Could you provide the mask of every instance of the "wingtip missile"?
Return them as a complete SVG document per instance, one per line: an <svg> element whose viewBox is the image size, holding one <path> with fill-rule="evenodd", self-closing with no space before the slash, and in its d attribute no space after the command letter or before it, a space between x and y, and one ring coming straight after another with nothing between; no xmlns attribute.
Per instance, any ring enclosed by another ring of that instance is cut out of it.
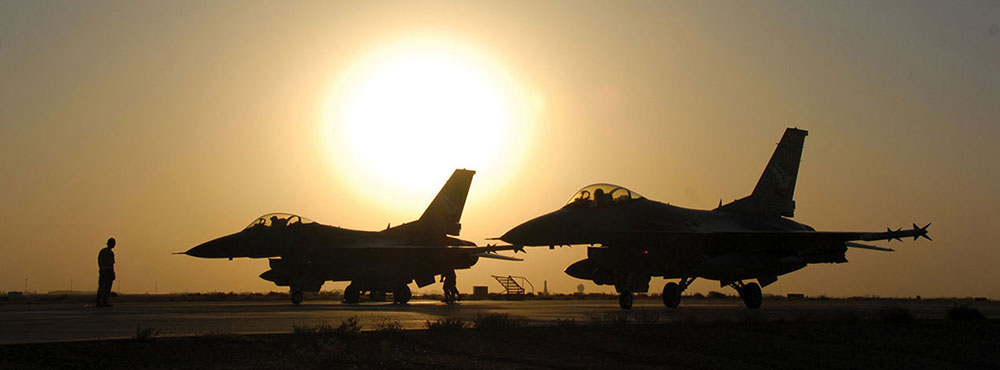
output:
<svg viewBox="0 0 1000 370"><path fill-rule="evenodd" d="M916 223L911 224L913 228L911 231L913 232L912 236L914 241L922 237L923 238L933 241L928 235L928 229L931 223L929 223L923 227L918 226Z"/></svg>
<svg viewBox="0 0 1000 370"><path fill-rule="evenodd" d="M902 242L901 238L898 235L894 236L892 236L896 233L898 233L902 230L899 228L895 231L891 230L891 228L887 227L887 233L891 235L890 236L887 240L887 242L891 242L893 240L897 240L901 242Z"/></svg>
<svg viewBox="0 0 1000 370"><path fill-rule="evenodd" d="M926 239L930 241L934 240L928 236L928 229L931 224L932 223L929 223L924 226L919 228L919 232L921 232L917 235ZM916 224L914 224L915 229L916 228ZM913 238L916 239L917 237Z"/></svg>

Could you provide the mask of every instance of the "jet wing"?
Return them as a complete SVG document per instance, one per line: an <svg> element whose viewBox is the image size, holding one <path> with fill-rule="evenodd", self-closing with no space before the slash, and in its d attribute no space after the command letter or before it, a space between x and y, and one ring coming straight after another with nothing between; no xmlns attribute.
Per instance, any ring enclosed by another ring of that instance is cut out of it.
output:
<svg viewBox="0 0 1000 370"><path fill-rule="evenodd" d="M907 230L898 229L894 231L890 229L885 232L838 232L816 231L723 231L701 232L675 232L665 231L604 233L597 237L597 242L606 245L645 247L670 246L696 246L714 249L737 249L747 251L786 250L797 250L809 245L824 245L839 244L847 247L886 251L892 251L892 249L858 243L854 241L902 240L903 237L924 238L931 240L927 230L930 224L920 227L914 224L913 229Z"/></svg>
<svg viewBox="0 0 1000 370"><path fill-rule="evenodd" d="M524 246L506 245L467 246L411 246L389 245L367 245L363 246L351 247L358 249L377 249L381 250L390 249L394 249L410 251L417 250L445 250L459 253L463 253L481 257L521 261L521 259L497 255L496 252L503 251L525 252Z"/></svg>

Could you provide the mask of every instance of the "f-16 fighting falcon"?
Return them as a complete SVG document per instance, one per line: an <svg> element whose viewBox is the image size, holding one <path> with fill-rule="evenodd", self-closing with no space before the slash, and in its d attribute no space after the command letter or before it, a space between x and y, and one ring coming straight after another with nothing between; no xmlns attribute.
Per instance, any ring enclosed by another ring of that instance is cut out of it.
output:
<svg viewBox="0 0 1000 370"><path fill-rule="evenodd" d="M820 231L793 220L795 204L793 196L801 155L807 131L789 127L785 132L752 193L748 196L712 210L687 209L647 199L623 187L609 184L596 184L582 188L560 209L517 226L498 238L515 246L588 245L588 257L569 266L565 271L568 275L600 284L615 286L621 307L626 310L632 306L634 292L648 292L651 276L661 276L667 279L680 279L679 283L669 282L663 287L662 298L666 307L678 307L683 291L697 278L716 280L735 289L747 307L755 309L762 304L761 288L777 281L778 277L815 263L845 263L848 247L889 252L893 249L864 244L858 242L922 237L930 240L926 226L913 225L913 229L881 232L838 232Z"/></svg>
<svg viewBox="0 0 1000 370"><path fill-rule="evenodd" d="M351 281L344 293L344 303L358 303L363 292L370 292L373 296L391 292L395 303L404 304L412 297L408 284L414 280L420 288L434 283L436 274L453 274L454 269L469 269L481 257L517 261L521 259L495 254L499 250L510 250L514 247L477 247L474 243L448 236L458 236L461 226L459 222L475 171L460 169L454 173L418 220L380 231L358 231L320 224L296 215L275 213L261 216L241 231L201 244L183 253L194 257L211 258L269 258L270 270L260 274L261 278L289 288L292 304L301 304L304 292L317 292L326 281Z"/></svg>

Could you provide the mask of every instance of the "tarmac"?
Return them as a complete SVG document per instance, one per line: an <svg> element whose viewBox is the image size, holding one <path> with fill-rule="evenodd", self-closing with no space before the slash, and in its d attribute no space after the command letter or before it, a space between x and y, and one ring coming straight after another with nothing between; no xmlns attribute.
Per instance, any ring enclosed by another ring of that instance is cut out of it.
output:
<svg viewBox="0 0 1000 370"><path fill-rule="evenodd" d="M621 311L615 299L563 300L536 300L519 301L467 301L451 304L428 300L415 300L405 305L395 305L389 302L368 302L350 305L334 301L307 301L297 307L285 301L144 302L114 302L114 307L102 308L76 303L53 303L45 302L0 304L0 344L52 342L132 338L139 328L154 328L163 336L185 336L209 334L246 334L289 333L297 326L308 327L324 324L336 325L351 317L357 317L365 330L374 329L378 323L397 322L405 329L424 329L428 321L454 317L470 321L480 314L500 312L525 318L529 324L541 325L558 320L585 322L603 314ZM905 308L917 319L944 319L946 310L959 301L951 300L927 300L767 299L759 310L748 310L738 299L685 298L678 309L666 309L658 299L637 299L631 312L654 318L660 322L683 321L723 321L737 319L772 320L777 321L848 314L862 316L874 316L890 307ZM961 301L968 303L991 319L1000 318L1000 301Z"/></svg>

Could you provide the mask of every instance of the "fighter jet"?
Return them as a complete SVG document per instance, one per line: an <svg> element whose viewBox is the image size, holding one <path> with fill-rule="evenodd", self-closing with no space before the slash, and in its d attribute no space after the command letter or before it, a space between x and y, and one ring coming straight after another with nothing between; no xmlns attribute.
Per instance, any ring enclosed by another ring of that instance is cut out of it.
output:
<svg viewBox="0 0 1000 370"><path fill-rule="evenodd" d="M905 237L930 239L926 226L876 232L840 232L820 231L793 220L795 204L793 196L802 151L807 131L789 127L785 132L752 193L748 196L712 210L687 209L650 200L626 188L610 184L595 184L582 188L560 209L516 226L499 238L516 246L539 246L588 245L587 258L572 264L565 271L568 275L603 285L615 285L623 310L632 307L633 293L648 291L651 276L681 280L665 284L662 294L663 303L668 307L678 307L683 291L697 278L720 280L720 286L733 286L747 307L757 309L762 303L761 288L777 281L778 277L816 263L845 263L848 247L890 252L892 249L857 242L898 239Z"/></svg>
<svg viewBox="0 0 1000 370"><path fill-rule="evenodd" d="M358 231L320 224L296 215L277 213L267 214L256 219L241 231L201 244L181 254L204 258L269 258L270 269L259 276L263 279L274 282L277 286L289 286L291 303L298 304L303 301L303 292L318 292L326 281L351 281L344 293L344 303L358 303L363 292L369 292L374 296L392 292L394 303L404 304L412 297L408 284L414 281L420 288L434 283L436 275L457 269L467 269L474 265L480 257L517 261L521 259L495 254L500 250L512 250L511 246L497 247L491 246L477 247L474 243L449 236L458 236L461 228L460 220L475 170L456 170L418 220L379 231Z"/></svg>

